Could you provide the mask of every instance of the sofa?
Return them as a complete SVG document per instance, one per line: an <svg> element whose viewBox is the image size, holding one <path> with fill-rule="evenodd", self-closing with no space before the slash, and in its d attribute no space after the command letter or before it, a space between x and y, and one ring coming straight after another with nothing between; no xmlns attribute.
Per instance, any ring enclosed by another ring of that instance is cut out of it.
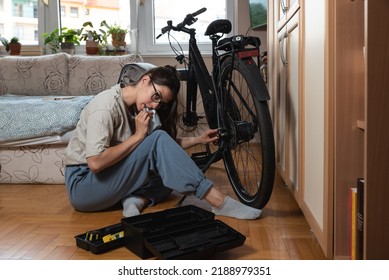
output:
<svg viewBox="0 0 389 280"><path fill-rule="evenodd" d="M136 62L143 62L142 58L138 55L108 56L93 56L71 55L64 53L59 53L41 56L8 56L0 58L0 184L64 184L63 154L68 142L72 136L82 108L98 93L112 86L118 82L118 78L124 65Z"/></svg>

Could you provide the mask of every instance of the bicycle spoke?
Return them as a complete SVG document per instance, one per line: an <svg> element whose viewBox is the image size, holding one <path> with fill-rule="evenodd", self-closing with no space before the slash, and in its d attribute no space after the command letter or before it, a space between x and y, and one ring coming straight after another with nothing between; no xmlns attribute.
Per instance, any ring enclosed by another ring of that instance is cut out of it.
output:
<svg viewBox="0 0 389 280"><path fill-rule="evenodd" d="M251 116L253 119L256 118L256 114L254 112L250 107L248 103L246 102L247 96L244 98L241 93L244 92L242 89L238 89L235 82L231 81L230 84L233 87L235 95L233 96L237 96L239 99L241 106L240 111L242 111L245 109L247 109L247 111Z"/></svg>

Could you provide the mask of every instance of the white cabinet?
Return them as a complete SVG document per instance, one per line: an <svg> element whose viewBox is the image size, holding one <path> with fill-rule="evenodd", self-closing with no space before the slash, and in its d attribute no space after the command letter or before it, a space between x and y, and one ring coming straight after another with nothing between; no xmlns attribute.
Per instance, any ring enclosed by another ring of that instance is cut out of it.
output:
<svg viewBox="0 0 389 280"><path fill-rule="evenodd" d="M272 89L273 115L277 156L276 161L278 170L284 180L294 193L298 193L299 184L300 146L300 112L299 108L301 100L300 81L300 54L301 50L300 45L300 22L301 16L298 9L285 23L279 30L279 21L275 24L276 28L274 35L276 42L273 46L273 57L276 64L273 83L270 87ZM280 0L280 4L277 11L286 7L289 2ZM285 13L285 18L291 14Z"/></svg>
<svg viewBox="0 0 389 280"><path fill-rule="evenodd" d="M272 92L272 101L274 105L273 114L273 120L275 132L276 158L276 163L278 171L283 179L286 180L286 119L287 111L286 113L287 85L287 56L286 58L287 51L286 44L287 36L286 25L280 32L276 33L277 40L276 49L275 62L277 66L273 75L275 81L274 92Z"/></svg>
<svg viewBox="0 0 389 280"><path fill-rule="evenodd" d="M300 1L302 0L278 0L274 1L268 1L273 3L268 3L269 6L273 6L274 8L273 19L275 20L278 30L283 27L288 20L289 20L300 7Z"/></svg>
<svg viewBox="0 0 389 280"><path fill-rule="evenodd" d="M300 180L299 176L300 158L300 137L301 127L300 105L302 94L300 87L301 79L300 50L301 52L300 41L300 12L298 11L288 21L286 25L287 36L286 40L287 52L287 75L286 104L286 147L287 169L286 176L288 185L292 188L294 192L299 192L299 186Z"/></svg>
<svg viewBox="0 0 389 280"><path fill-rule="evenodd" d="M325 67L324 58L325 52L325 0L307 0L303 1L293 0L281 0L273 6L269 1L269 13L273 15L274 22L269 22L269 58L275 62L270 62L269 77L269 88L272 95L273 122L275 133L277 170L290 189L312 228L326 255L331 255L332 242L328 243L327 235L330 230L331 217L325 213L329 211L328 205L325 201L325 172L326 168L324 157L326 141L325 128L326 123L325 114L324 81Z"/></svg>

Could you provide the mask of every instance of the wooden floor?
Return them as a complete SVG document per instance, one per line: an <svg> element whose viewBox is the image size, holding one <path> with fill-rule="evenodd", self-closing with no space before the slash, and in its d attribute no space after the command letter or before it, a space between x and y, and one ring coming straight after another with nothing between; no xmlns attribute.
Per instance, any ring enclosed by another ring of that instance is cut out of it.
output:
<svg viewBox="0 0 389 280"><path fill-rule="evenodd" d="M77 247L74 236L90 230L100 228L120 222L122 211L119 209L96 213L83 213L74 211L67 200L65 185L10 185L0 184L0 259L50 259L71 260L90 259L140 259L124 247L103 254L95 255ZM273 194L260 219L253 221L240 220L217 216L216 219L221 220L247 237L243 246L219 253L213 256L214 259L221 259L285 260L292 259L305 260L326 259L299 208L288 190L277 176ZM217 165L207 170L207 177L214 181L216 186L233 196L233 192L226 177L224 169L221 165ZM181 197L177 194L172 194L167 200L160 204L146 209L144 212L152 212L174 207Z"/></svg>

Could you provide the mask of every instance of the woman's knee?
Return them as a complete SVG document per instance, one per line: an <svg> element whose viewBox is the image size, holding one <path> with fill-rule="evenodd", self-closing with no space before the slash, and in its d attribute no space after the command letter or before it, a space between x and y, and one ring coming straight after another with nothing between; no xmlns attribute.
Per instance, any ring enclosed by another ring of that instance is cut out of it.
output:
<svg viewBox="0 0 389 280"><path fill-rule="evenodd" d="M148 137L148 144L146 141L146 145L149 147L151 147L153 146L158 149L163 147L164 150L167 146L171 147L171 145L178 146L175 140L166 132L162 130L156 130L147 137L146 136L146 140Z"/></svg>
<svg viewBox="0 0 389 280"><path fill-rule="evenodd" d="M162 130L155 130L155 131L151 133L148 137L156 139L161 139L170 138L168 139L173 140L166 131Z"/></svg>

